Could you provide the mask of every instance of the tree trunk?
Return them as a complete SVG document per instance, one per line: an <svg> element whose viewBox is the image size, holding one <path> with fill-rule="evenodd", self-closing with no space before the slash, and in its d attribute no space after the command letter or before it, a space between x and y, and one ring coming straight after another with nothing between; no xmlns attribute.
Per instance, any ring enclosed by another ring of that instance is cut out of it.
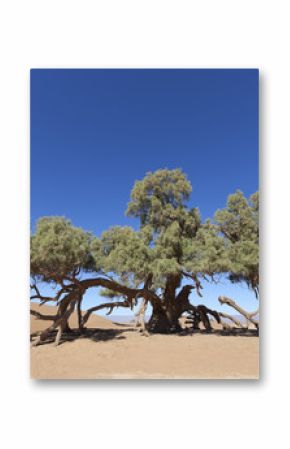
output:
<svg viewBox="0 0 290 449"><path fill-rule="evenodd" d="M83 331L83 319L81 309L82 298L84 298L81 296L77 303L77 307L78 321L79 332L82 333Z"/></svg>
<svg viewBox="0 0 290 449"><path fill-rule="evenodd" d="M139 327L141 332L145 332L146 331L145 320L145 315L147 307L148 302L144 299L142 299L142 302L140 307L138 311L135 315L135 327L137 328Z"/></svg>
<svg viewBox="0 0 290 449"><path fill-rule="evenodd" d="M62 330L62 332L67 333L73 332L72 331L72 330L69 325L69 319L67 318L65 318L62 327L63 325Z"/></svg>
<svg viewBox="0 0 290 449"><path fill-rule="evenodd" d="M162 303L153 305L153 312L148 324L148 331L156 333L172 333L181 331L182 329L179 323L179 318L181 317L182 313L188 310L195 310L196 308L189 303L189 295L192 289L192 286L184 286L176 296L176 290L180 284L180 277L169 277Z"/></svg>
<svg viewBox="0 0 290 449"><path fill-rule="evenodd" d="M148 324L148 328L150 332L157 333L172 333L177 332L181 330L178 320L181 314L180 311L175 310L171 307L166 310L160 308L153 310L151 317Z"/></svg>
<svg viewBox="0 0 290 449"><path fill-rule="evenodd" d="M70 330L68 323L69 317L73 313L76 302L75 295L76 297L76 292L71 292L62 300L59 306L58 311L55 317L54 321L52 325L46 329L42 331L32 344L33 346L37 346L40 342L45 340L51 331L58 329L58 330L55 342L57 346L61 339L62 333L67 332L68 328Z"/></svg>

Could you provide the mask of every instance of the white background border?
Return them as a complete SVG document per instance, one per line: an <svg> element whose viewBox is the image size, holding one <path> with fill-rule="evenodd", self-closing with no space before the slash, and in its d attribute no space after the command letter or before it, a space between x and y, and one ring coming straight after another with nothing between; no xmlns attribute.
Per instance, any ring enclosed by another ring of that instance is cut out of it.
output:
<svg viewBox="0 0 290 449"><path fill-rule="evenodd" d="M1 131L0 135L2 212L1 225L1 377L2 439L4 448L23 446L34 448L68 447L72 449L86 446L139 448L163 446L167 448L182 446L223 448L229 443L236 448L270 446L287 447L289 414L289 330L278 322L278 308L283 309L282 315L289 321L289 295L286 285L289 268L289 203L286 191L289 178L289 15L286 1L172 1L72 1L21 1L5 0L0 5L1 71L0 96ZM29 380L28 351L28 313L29 157L29 69L34 67L176 67L207 68L248 67L260 69L260 108L262 219L261 257L263 286L262 294L261 381L181 382L37 382Z"/></svg>

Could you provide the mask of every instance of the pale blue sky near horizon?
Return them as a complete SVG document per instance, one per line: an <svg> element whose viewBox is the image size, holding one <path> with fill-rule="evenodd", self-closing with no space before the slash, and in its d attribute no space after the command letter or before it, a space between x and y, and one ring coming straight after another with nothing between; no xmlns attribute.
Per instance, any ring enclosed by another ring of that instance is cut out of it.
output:
<svg viewBox="0 0 290 449"><path fill-rule="evenodd" d="M137 221L124 215L134 181L143 177L147 171L153 171L159 168L182 168L187 174L194 188L188 205L199 207L203 219L213 216L215 210L225 206L227 196L238 188L248 196L258 189L258 147L259 143L258 108L258 90L259 74L257 69L142 70L64 69L33 69L31 73L31 226L34 230L36 219L45 215L61 215L71 219L74 224L99 235L110 226L118 224L137 227ZM204 283L204 299L199 299L193 291L192 295L193 303L205 302L209 307L220 308L217 298L221 293L231 296L247 309L253 310L258 306L255 296L246 286L234 285L224 279L219 285ZM83 305L85 309L100 300L93 288L86 294ZM115 314L127 313L126 309L118 309Z"/></svg>

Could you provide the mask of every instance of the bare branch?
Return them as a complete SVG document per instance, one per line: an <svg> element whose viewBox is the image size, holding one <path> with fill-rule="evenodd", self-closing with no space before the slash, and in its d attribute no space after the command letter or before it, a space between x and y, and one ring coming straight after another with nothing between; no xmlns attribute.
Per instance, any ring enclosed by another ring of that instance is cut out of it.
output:
<svg viewBox="0 0 290 449"><path fill-rule="evenodd" d="M83 317L83 325L87 322L91 314L92 313L96 311L100 310L104 308L109 308L109 313L107 314L110 314L115 307L126 307L126 308L130 307L130 302L126 300L122 302L104 303L100 305L96 306L95 306L91 308L86 311Z"/></svg>
<svg viewBox="0 0 290 449"><path fill-rule="evenodd" d="M57 301L59 296L61 296L62 290L60 290L56 296L57 297L50 297L41 295L41 294L36 284L30 286L31 288L31 290L35 290L36 294L31 296L30 295L30 300L36 299L40 299L41 300L40 305L42 305L47 302Z"/></svg>
<svg viewBox="0 0 290 449"><path fill-rule="evenodd" d="M190 285L186 285L182 287L182 288L176 297L176 301L179 302L183 302L183 301L187 303L189 300L189 296L191 292L191 290L195 288L194 286Z"/></svg>
<svg viewBox="0 0 290 449"><path fill-rule="evenodd" d="M62 287L57 293L55 296L50 296L52 297L47 296L43 296L40 292L36 284L34 284L30 286L31 290L35 290L36 294L31 296L30 295L30 300L37 299L41 300L40 301L40 306L48 302L58 302L63 294L74 290L77 287L73 284L66 285L61 282Z"/></svg>
<svg viewBox="0 0 290 449"><path fill-rule="evenodd" d="M255 325L258 330L259 326L259 322L258 321L253 319L253 316L257 315L258 311L257 309L255 312L248 312L243 309L237 304L236 305L235 301L228 297L224 296L219 296L218 299L221 305L225 304L233 308L239 312L242 315L250 322Z"/></svg>
<svg viewBox="0 0 290 449"><path fill-rule="evenodd" d="M218 312L218 313L220 317L225 318L231 321L239 327L244 328L246 328L238 319L228 314L222 312ZM226 327L224 323L222 322L223 327Z"/></svg>
<svg viewBox="0 0 290 449"><path fill-rule="evenodd" d="M57 314L53 315L44 315L36 311L32 310L30 310L30 314L36 317L37 319L48 320L54 321L58 316Z"/></svg>
<svg viewBox="0 0 290 449"><path fill-rule="evenodd" d="M189 273L182 271L182 274L187 277L193 280L195 285L196 293L197 291L198 296L202 297L202 294L200 290L204 289L196 274L194 273Z"/></svg>

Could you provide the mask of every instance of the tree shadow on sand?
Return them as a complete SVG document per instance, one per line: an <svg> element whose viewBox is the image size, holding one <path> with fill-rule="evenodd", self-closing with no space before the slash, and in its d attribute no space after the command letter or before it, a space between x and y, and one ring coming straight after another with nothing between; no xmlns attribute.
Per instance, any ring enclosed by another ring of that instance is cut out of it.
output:
<svg viewBox="0 0 290 449"><path fill-rule="evenodd" d="M89 339L95 342L103 342L113 340L121 340L126 339L126 336L122 335L125 332L129 332L136 331L132 328L120 329L109 329L89 328L85 328L82 333L78 329L73 329L69 332L63 332L59 345L68 342L72 342L76 340ZM54 330L48 334L46 340L39 342L39 345L42 345L54 343L57 331ZM34 333L30 335L30 341L33 342L33 338L37 335Z"/></svg>
<svg viewBox="0 0 290 449"><path fill-rule="evenodd" d="M200 329L199 330L185 329L178 335L182 336L186 336L190 335L193 336L197 334L206 335L224 336L253 337L259 337L259 330L255 329L232 328L231 328L227 329L214 329L210 330Z"/></svg>
<svg viewBox="0 0 290 449"><path fill-rule="evenodd" d="M73 329L69 332L63 332L59 345L77 340L88 339L97 343L100 342L104 342L114 340L123 340L127 338L124 334L126 332L139 332L134 328L124 324L124 329L113 329L85 328L82 333L77 329ZM229 328L230 329L211 329L213 330L197 329L193 330L188 328L176 333L162 335L173 335L183 337L188 337L196 335L211 335L220 336L259 337L259 331L255 329ZM39 345L54 344L57 331L54 330L49 333L44 341L40 341ZM33 342L33 338L37 335L33 332L30 336L30 341Z"/></svg>

